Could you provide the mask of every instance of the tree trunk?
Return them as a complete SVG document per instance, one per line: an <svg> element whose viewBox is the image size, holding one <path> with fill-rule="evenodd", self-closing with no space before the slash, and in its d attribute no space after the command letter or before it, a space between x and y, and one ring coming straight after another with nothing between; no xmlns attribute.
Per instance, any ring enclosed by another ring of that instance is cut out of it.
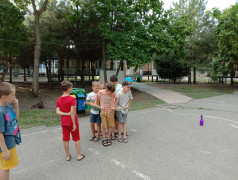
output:
<svg viewBox="0 0 238 180"><path fill-rule="evenodd" d="M34 12L35 22L35 28L36 42L34 54L34 65L33 82L33 96L34 98L38 97L39 85L39 65L41 50L41 46L40 29L40 22L39 20L42 13L46 8L48 1L49 0L45 0L40 10L37 10L35 2L35 0L31 0Z"/></svg>
<svg viewBox="0 0 238 180"><path fill-rule="evenodd" d="M122 60L121 60L117 69L116 75L117 77L119 73L122 65L123 64Z"/></svg>
<svg viewBox="0 0 238 180"><path fill-rule="evenodd" d="M9 57L9 82L12 83L12 59L10 54Z"/></svg>
<svg viewBox="0 0 238 180"><path fill-rule="evenodd" d="M196 84L196 67L193 67L193 84Z"/></svg>
<svg viewBox="0 0 238 180"><path fill-rule="evenodd" d="M231 80L230 85L233 85L234 84L233 79L233 73L234 75L233 66L230 72L230 76Z"/></svg>
<svg viewBox="0 0 238 180"><path fill-rule="evenodd" d="M191 84L191 67L189 67L188 72L188 84Z"/></svg>
<svg viewBox="0 0 238 180"><path fill-rule="evenodd" d="M8 70L8 63L7 61L4 67L3 65L3 73L1 79L2 83L5 79L6 74L7 76Z"/></svg>
<svg viewBox="0 0 238 180"><path fill-rule="evenodd" d="M26 82L27 81L26 76L26 68L24 68L24 82Z"/></svg>
<svg viewBox="0 0 238 180"><path fill-rule="evenodd" d="M46 61L46 68L47 72L48 84L50 89L53 89L52 83L52 79L51 66L51 61L50 59L47 63Z"/></svg>
<svg viewBox="0 0 238 180"><path fill-rule="evenodd" d="M103 55L103 66L104 78L104 82L107 83L107 78L106 63L106 48L105 39L103 39L103 46L102 44L103 48L103 53L102 51Z"/></svg>

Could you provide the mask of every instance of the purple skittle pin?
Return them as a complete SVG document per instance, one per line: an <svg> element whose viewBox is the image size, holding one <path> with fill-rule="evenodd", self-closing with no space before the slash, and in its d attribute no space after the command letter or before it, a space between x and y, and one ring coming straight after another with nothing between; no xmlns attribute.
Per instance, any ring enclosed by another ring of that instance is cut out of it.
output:
<svg viewBox="0 0 238 180"><path fill-rule="evenodd" d="M201 115L200 124L200 126L203 126L204 122L203 119L203 115Z"/></svg>

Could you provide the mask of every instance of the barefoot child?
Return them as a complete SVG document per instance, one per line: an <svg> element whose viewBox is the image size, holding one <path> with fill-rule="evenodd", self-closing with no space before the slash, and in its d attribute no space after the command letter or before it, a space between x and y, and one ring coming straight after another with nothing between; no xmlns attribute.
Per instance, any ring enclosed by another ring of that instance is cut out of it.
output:
<svg viewBox="0 0 238 180"><path fill-rule="evenodd" d="M100 83L98 81L94 81L93 80L92 85L93 92L89 93L86 100L86 104L91 105L90 118L90 122L92 134L92 137L88 140L96 142L100 140L101 124L101 119L99 111L101 109L99 109L95 107L94 108L94 104L97 104L99 107L99 99L98 102L95 102L95 100L100 88ZM95 134L95 124L96 122L97 130L97 137Z"/></svg>
<svg viewBox="0 0 238 180"><path fill-rule="evenodd" d="M21 139L19 127L17 119L19 119L19 106L18 101L15 97L15 86L9 83L5 82L1 82L0 85L0 162L1 160L0 179L3 180L9 180L9 170L15 167L19 164L18 158L16 150L16 144L19 144L21 141ZM13 107L10 105L12 103ZM13 108L14 106L15 110Z"/></svg>
<svg viewBox="0 0 238 180"><path fill-rule="evenodd" d="M66 160L69 161L71 160L71 155L69 149L70 133L72 136L72 138L75 143L77 154L77 159L78 161L82 160L85 156L80 153L80 138L79 129L78 118L76 112L75 113L76 99L71 96L70 95L72 91L73 84L71 82L67 81L63 81L62 83L61 81L61 88L63 92L63 95L58 98L56 104L56 113L61 116L61 122L63 138L65 152L66 154Z"/></svg>
<svg viewBox="0 0 238 180"><path fill-rule="evenodd" d="M111 135L112 129L114 126L114 118L115 108L117 100L116 96L114 92L115 91L115 87L114 84L110 83L107 83L106 85L106 89L100 90L99 93L98 93L95 101L97 102L97 101L100 97L100 104L101 112L100 114L102 122L102 128L103 140L102 142L103 146L108 146L112 144L111 141ZM106 129L108 129L108 138L106 141ZM96 104L95 105L96 107Z"/></svg>
<svg viewBox="0 0 238 180"><path fill-rule="evenodd" d="M124 81L122 84L122 90L116 94L118 99L116 112L118 127L118 141L120 142L124 141L126 143L128 142L126 134L126 125L127 119L128 109L133 98L130 90L131 86L128 81ZM123 127L123 140L121 137L121 127Z"/></svg>

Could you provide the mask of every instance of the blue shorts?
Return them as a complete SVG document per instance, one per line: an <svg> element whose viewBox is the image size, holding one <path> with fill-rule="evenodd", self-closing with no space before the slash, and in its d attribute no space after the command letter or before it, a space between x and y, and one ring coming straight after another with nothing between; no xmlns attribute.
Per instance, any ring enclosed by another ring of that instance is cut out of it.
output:
<svg viewBox="0 0 238 180"><path fill-rule="evenodd" d="M102 123L101 120L100 114L96 114L90 113L90 123L97 123L101 124Z"/></svg>

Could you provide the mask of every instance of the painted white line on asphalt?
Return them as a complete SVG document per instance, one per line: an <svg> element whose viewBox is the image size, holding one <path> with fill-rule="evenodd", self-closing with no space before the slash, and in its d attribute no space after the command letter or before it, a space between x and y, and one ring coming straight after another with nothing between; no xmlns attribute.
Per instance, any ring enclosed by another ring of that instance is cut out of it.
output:
<svg viewBox="0 0 238 180"><path fill-rule="evenodd" d="M206 100L208 101L220 103L225 104L225 102L223 101L211 100Z"/></svg>
<svg viewBox="0 0 238 180"><path fill-rule="evenodd" d="M130 129L130 131L134 132L138 131L135 129Z"/></svg>
<svg viewBox="0 0 238 180"><path fill-rule="evenodd" d="M238 129L238 127L234 125L230 124L228 124L232 127Z"/></svg>
<svg viewBox="0 0 238 180"><path fill-rule="evenodd" d="M18 171L12 172L12 174L16 174L26 171L26 169L23 169Z"/></svg>
<svg viewBox="0 0 238 180"><path fill-rule="evenodd" d="M203 154L210 154L210 152L206 151L201 151L203 150L199 151Z"/></svg>
<svg viewBox="0 0 238 180"><path fill-rule="evenodd" d="M222 118L211 116L202 116L208 118L209 118L222 120L231 122L236 123L238 124L238 122L237 121L229 120L231 119ZM195 116L198 117L201 115L192 114L188 114L175 112L170 109L167 109L168 112L169 110L169 112L181 115Z"/></svg>
<svg viewBox="0 0 238 180"><path fill-rule="evenodd" d="M150 177L143 174L136 170L132 170L132 173L136 175L138 177L144 180L151 180L151 178ZM121 169L125 169L127 166L124 164L114 159L111 159L112 162L117 166L123 168Z"/></svg>
<svg viewBox="0 0 238 180"><path fill-rule="evenodd" d="M35 135L43 133L48 132L48 130L44 130L46 131L43 131L32 133L22 135L22 137L33 135Z"/></svg>
<svg viewBox="0 0 238 180"><path fill-rule="evenodd" d="M137 176L142 179L145 180L151 180L151 178L143 174L136 170L131 171Z"/></svg>
<svg viewBox="0 0 238 180"><path fill-rule="evenodd" d="M122 168L123 169L127 167L127 166L114 159L110 160L116 165Z"/></svg>
<svg viewBox="0 0 238 180"><path fill-rule="evenodd" d="M98 151L95 150L91 148L89 148L89 152L90 151L96 154L97 156L99 154Z"/></svg>

